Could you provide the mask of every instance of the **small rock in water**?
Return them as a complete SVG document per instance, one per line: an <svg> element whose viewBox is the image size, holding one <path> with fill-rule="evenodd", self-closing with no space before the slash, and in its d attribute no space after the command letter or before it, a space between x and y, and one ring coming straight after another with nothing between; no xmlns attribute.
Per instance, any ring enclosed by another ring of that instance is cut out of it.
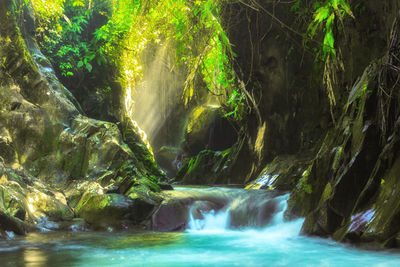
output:
<svg viewBox="0 0 400 267"><path fill-rule="evenodd" d="M87 230L86 223L84 219L80 218L75 218L72 220L72 224L69 226L69 230L73 231L74 232L84 231Z"/></svg>
<svg viewBox="0 0 400 267"><path fill-rule="evenodd" d="M192 206L190 211L194 219L204 219L204 214L206 214L220 210L223 206L221 205L219 205L210 201L205 201L197 200L199 201L195 201Z"/></svg>
<svg viewBox="0 0 400 267"><path fill-rule="evenodd" d="M49 221L47 217L42 217L38 219L37 225L41 231L47 232L48 231L54 230L58 230L60 227L58 223L51 221Z"/></svg>
<svg viewBox="0 0 400 267"><path fill-rule="evenodd" d="M15 235L15 233L11 231L5 231L6 238L7 240L14 239Z"/></svg>

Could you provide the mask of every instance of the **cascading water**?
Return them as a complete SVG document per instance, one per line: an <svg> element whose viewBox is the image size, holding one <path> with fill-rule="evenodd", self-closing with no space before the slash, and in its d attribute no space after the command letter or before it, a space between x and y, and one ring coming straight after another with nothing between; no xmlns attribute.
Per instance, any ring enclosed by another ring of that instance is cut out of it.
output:
<svg viewBox="0 0 400 267"><path fill-rule="evenodd" d="M112 233L39 233L29 234L26 238L0 241L0 256L2 260L1 266L199 266L358 266L400 266L400 254L396 253L360 250L325 239L312 238L299 235L303 220L284 222L283 217L288 195L260 190L247 190L222 188L194 189L187 188L164 193L188 205L189 216L188 230L181 232L154 232L148 231Z"/></svg>
<svg viewBox="0 0 400 267"><path fill-rule="evenodd" d="M278 196L273 198L259 199L259 202L254 202L255 199L249 194L244 194L244 196L237 195L236 198L232 199L226 206L218 211L212 209L203 211L203 210L198 211L196 206L190 207L188 232L199 231L228 231L233 229L240 225L240 228L249 229L256 227L258 228L285 224L284 219L284 213L287 207L287 199L289 198L289 194ZM232 218L239 218L241 217L241 221L232 221ZM195 218L194 213L200 213L200 218ZM298 220L298 225L301 227L302 220ZM263 214L266 212L270 212L272 214ZM260 198L262 194L258 194L258 198ZM238 216L241 212L243 216ZM271 204L266 206L265 203Z"/></svg>
<svg viewBox="0 0 400 267"><path fill-rule="evenodd" d="M229 220L229 211L225 210L217 213L213 210L203 214L203 219L195 219L192 214L192 211L190 214L189 228L187 229L190 231L208 231L212 230L217 231L225 230L228 226Z"/></svg>
<svg viewBox="0 0 400 267"><path fill-rule="evenodd" d="M286 239L298 237L304 220L299 219L289 222L284 221L284 214L287 207L287 202L289 194L274 196L276 195L261 194L266 191L251 191L235 190L236 192L240 191L241 193L236 195L224 208L218 211L213 210L209 210L202 212L201 217L196 219L193 215L193 206L191 207L189 225L187 232L193 234L217 234L239 237L242 245L253 246L258 243L260 246L267 243L274 244L278 242L282 245ZM239 228L237 227L238 223L231 220L237 218L237 214L244 211L253 213L247 214L242 220ZM265 212L271 212L270 216L265 216ZM263 219L260 215L264 215L268 220ZM267 205L264 203L274 203Z"/></svg>

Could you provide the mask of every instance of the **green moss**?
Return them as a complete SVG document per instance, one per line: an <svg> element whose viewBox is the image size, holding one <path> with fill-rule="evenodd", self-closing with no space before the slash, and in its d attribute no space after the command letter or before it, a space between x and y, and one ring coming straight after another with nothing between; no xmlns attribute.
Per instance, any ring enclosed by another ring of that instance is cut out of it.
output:
<svg viewBox="0 0 400 267"><path fill-rule="evenodd" d="M152 191L157 192L161 191L161 190L158 184L159 182L159 177L151 174L146 173L142 173L135 165L132 160L128 160L123 163L117 172L118 177L116 182L120 184L125 184L125 186L130 186L126 190L130 190L134 187L140 186L142 185L146 187L148 191ZM126 193L127 195L131 193Z"/></svg>
<svg viewBox="0 0 400 267"><path fill-rule="evenodd" d="M326 201L331 197L332 193L332 188L331 183L328 182L322 194L321 201L321 203Z"/></svg>
<svg viewBox="0 0 400 267"><path fill-rule="evenodd" d="M106 195L100 195L95 193L87 192L81 197L81 198L77 205L75 209L78 215L81 213L83 207L86 211L96 211L101 210L108 206L110 202L110 198Z"/></svg>
<svg viewBox="0 0 400 267"><path fill-rule="evenodd" d="M228 150L220 151L202 150L199 154L194 157L189 159L182 167L178 172L176 176L176 180L181 181L187 184L207 184L224 183L225 176L225 171L227 168L226 164L231 155L232 157L231 149L226 149Z"/></svg>
<svg viewBox="0 0 400 267"><path fill-rule="evenodd" d="M336 151L333 163L332 164L332 169L335 170L339 167L340 163L343 153L343 147L339 146L340 147L336 147Z"/></svg>
<svg viewBox="0 0 400 267"><path fill-rule="evenodd" d="M312 194L312 186L308 181L310 173L312 169L313 165L309 165L311 166L306 170L304 171L302 176L297 186L297 190L301 192L304 192L308 194Z"/></svg>

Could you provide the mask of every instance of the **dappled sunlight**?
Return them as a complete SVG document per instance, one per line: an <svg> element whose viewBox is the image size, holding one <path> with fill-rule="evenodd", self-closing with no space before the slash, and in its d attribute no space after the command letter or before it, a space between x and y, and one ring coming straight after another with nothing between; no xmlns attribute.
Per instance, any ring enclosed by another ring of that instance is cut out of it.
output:
<svg viewBox="0 0 400 267"><path fill-rule="evenodd" d="M142 140L151 153L152 153L151 147L146 133L140 128L138 124L133 118L133 110L134 102L131 96L132 96L132 90L130 86L125 87L124 105L125 103L125 112L127 113L127 117L131 120L131 122L136 129Z"/></svg>
<svg viewBox="0 0 400 267"><path fill-rule="evenodd" d="M143 139L148 139L151 141L163 128L175 106L179 103L183 88L183 84L182 75L178 73L174 70L174 64L171 60L171 54L173 54L174 48L166 44L162 44L144 51L141 56L143 67L143 76L139 78L135 76L136 71L141 69L137 60L133 59L127 59L135 54L126 54L127 62L133 62L133 65L127 65L125 73L127 79L125 89L125 109L127 114L139 127L144 129L139 131ZM127 70L133 66L136 70Z"/></svg>
<svg viewBox="0 0 400 267"><path fill-rule="evenodd" d="M46 266L47 264L47 254L43 251L36 247L30 247L32 248L27 248L24 252L24 258L25 266L28 267L35 267Z"/></svg>

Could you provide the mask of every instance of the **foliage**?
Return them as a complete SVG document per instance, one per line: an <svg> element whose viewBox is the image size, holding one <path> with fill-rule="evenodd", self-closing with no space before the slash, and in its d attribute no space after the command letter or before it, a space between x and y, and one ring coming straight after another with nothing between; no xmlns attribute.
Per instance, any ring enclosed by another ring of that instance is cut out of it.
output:
<svg viewBox="0 0 400 267"><path fill-rule="evenodd" d="M324 33L324 37L322 47L322 51L323 53L322 58L325 59L328 57L335 58L336 52L334 45L334 38L333 29L335 22L335 18L339 18L340 22L343 23L343 19L346 14L354 18L354 16L349 6L345 0L326 0L321 6L321 2L315 2L314 7L315 7L314 18L309 27L310 36L313 37L316 35L317 30L322 28Z"/></svg>
<svg viewBox="0 0 400 267"><path fill-rule="evenodd" d="M54 21L59 19L63 14L63 12L64 4L65 0L56 0L52 1L40 0L32 0L32 4L36 11L40 14L39 19L41 20L40 23L43 26L50 26L49 24Z"/></svg>
<svg viewBox="0 0 400 267"><path fill-rule="evenodd" d="M343 21L346 16L354 17L349 4L344 0L325 0L324 2L320 1L313 1L313 18L308 27L308 37L304 40L315 40L316 36L323 35L323 40L320 44L320 51L317 58L323 62L324 62L324 71L323 80L327 90L330 102L331 112L333 118L333 112L332 108L336 105L336 101L334 91L334 86L336 79L335 73L339 69L344 69L344 67L339 54L335 47L335 28L337 28L337 20L339 20L343 30L344 28ZM291 9L298 15L304 17L308 16L309 8L302 6L302 0L297 0Z"/></svg>
<svg viewBox="0 0 400 267"><path fill-rule="evenodd" d="M121 67L124 71L126 80L134 81L140 80L142 73L140 57L145 48L153 45L160 46L164 45L175 51L175 65L180 66L185 66L187 73L183 94L185 105L195 97L203 83L209 92L215 95L225 97L227 102L225 106L228 110L227 114L239 118L238 106L241 98L235 97L241 93L234 84L233 72L230 63L234 55L227 36L220 23L221 7L222 0L198 0L194 1L172 0L160 1L148 0L142 2L142 10L132 22L131 30L124 43L125 50ZM234 94L236 96L231 99L230 94Z"/></svg>
<svg viewBox="0 0 400 267"><path fill-rule="evenodd" d="M142 76L143 69L141 58L143 51L152 46L167 46L175 50L175 64L186 68L187 76L182 95L186 105L198 94L201 87L205 87L208 91L225 99L224 106L227 110L227 116L240 117L242 94L235 84L231 61L234 56L227 36L220 23L221 12L220 7L223 0L114 0L32 0L32 4L37 14L39 25L37 31L41 41L41 47L62 76L82 80L92 72L96 72L103 64L110 64L119 70L122 81L133 89Z"/></svg>
<svg viewBox="0 0 400 267"><path fill-rule="evenodd" d="M117 1L113 1L111 7L112 11L107 14L108 19L106 23L94 31L94 36L97 43L100 44L99 47L110 59L114 61L118 60L118 53L120 53L123 45L122 43L124 39L129 32L135 30L132 26L140 10L142 1L140 0L121 0ZM109 2L111 0L104 0Z"/></svg>
<svg viewBox="0 0 400 267"><path fill-rule="evenodd" d="M312 186L309 182L309 177L312 170L312 166L314 165L310 165L308 169L304 171L300 180L296 187L298 191L299 190L302 194L304 192L308 194L312 194Z"/></svg>
<svg viewBox="0 0 400 267"><path fill-rule="evenodd" d="M309 29L311 37L315 35L318 28L323 28L324 36L322 47L322 58L325 62L324 69L324 75L323 77L324 83L327 89L330 102L331 112L332 118L334 119L332 108L336 103L335 95L333 89L336 78L335 79L335 74L338 68L344 69L343 65L340 58L337 58L337 54L334 45L334 38L333 29L335 22L335 18L338 18L343 25L343 18L345 15L349 15L354 18L354 16L348 4L343 0L327 0L321 6L318 1L315 3L314 21L310 24Z"/></svg>
<svg viewBox="0 0 400 267"><path fill-rule="evenodd" d="M95 59L98 64L102 63L101 59L104 59L101 54L102 50L97 50L97 45L93 40L90 30L88 26L93 17L104 9L104 5L102 1L80 0L57 0L52 2L44 0L32 0L33 6L38 15L39 25L37 32L40 38L42 49L63 76L82 76L86 72L91 72L93 69L93 62Z"/></svg>

